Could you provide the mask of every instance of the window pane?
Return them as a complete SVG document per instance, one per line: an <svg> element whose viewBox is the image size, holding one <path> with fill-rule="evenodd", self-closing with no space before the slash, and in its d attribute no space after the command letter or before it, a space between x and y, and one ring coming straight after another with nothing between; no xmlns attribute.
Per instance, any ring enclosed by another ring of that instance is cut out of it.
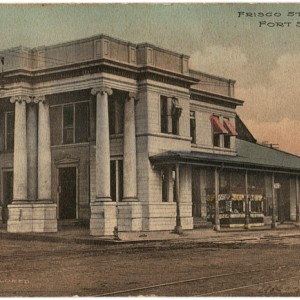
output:
<svg viewBox="0 0 300 300"><path fill-rule="evenodd" d="M167 168L166 170L162 170L161 174L162 178L162 200L163 202L167 202L168 200L168 179Z"/></svg>
<svg viewBox="0 0 300 300"><path fill-rule="evenodd" d="M74 143L73 137L73 133L74 127L73 128L74 116L74 107L73 105L63 106L63 140L64 144Z"/></svg>
<svg viewBox="0 0 300 300"><path fill-rule="evenodd" d="M56 106L54 107L50 107L50 118L51 138L51 144L54 145L58 145L62 143L62 107L60 106Z"/></svg>
<svg viewBox="0 0 300 300"><path fill-rule="evenodd" d="M76 103L75 108L75 139L76 143L88 142L89 132L89 104L88 102L84 102L82 103Z"/></svg>
<svg viewBox="0 0 300 300"><path fill-rule="evenodd" d="M109 132L110 134L114 134L116 133L115 130L115 103L114 105L115 100L113 100L108 102L109 108Z"/></svg>
<svg viewBox="0 0 300 300"><path fill-rule="evenodd" d="M168 119L167 102L167 97L163 96L161 96L160 101L161 119L161 132L164 133L168 133Z"/></svg>
<svg viewBox="0 0 300 300"><path fill-rule="evenodd" d="M230 148L230 135L224 135L224 147L226 148Z"/></svg>
<svg viewBox="0 0 300 300"><path fill-rule="evenodd" d="M64 127L70 126L73 127L73 105L67 105L69 106L65 106L63 107L64 113Z"/></svg>
<svg viewBox="0 0 300 300"><path fill-rule="evenodd" d="M192 141L191 142L195 144L196 142L196 123L195 118L191 118L190 121L190 136L192 137Z"/></svg>
<svg viewBox="0 0 300 300"><path fill-rule="evenodd" d="M213 138L214 140L213 141L213 145L216 147L220 147L220 135L218 134L214 134Z"/></svg>

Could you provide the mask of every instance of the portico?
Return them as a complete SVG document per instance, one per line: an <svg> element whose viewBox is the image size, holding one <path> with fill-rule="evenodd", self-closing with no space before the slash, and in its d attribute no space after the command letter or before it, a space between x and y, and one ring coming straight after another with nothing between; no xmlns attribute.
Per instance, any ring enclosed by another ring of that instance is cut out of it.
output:
<svg viewBox="0 0 300 300"><path fill-rule="evenodd" d="M56 206L51 199L51 159L50 136L49 107L44 96L35 96L21 95L12 97L10 100L15 106L14 150L13 167L14 172L13 187L13 200L12 204L8 205L9 216L7 224L7 228L8 232L57 232Z"/></svg>

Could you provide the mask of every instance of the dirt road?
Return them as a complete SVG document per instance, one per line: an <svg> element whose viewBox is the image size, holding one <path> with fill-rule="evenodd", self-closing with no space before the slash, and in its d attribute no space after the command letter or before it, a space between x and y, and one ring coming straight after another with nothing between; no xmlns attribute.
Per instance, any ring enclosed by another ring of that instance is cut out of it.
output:
<svg viewBox="0 0 300 300"><path fill-rule="evenodd" d="M89 245L1 240L0 261L0 296L76 296L130 296L146 295L169 296L193 296L197 295L228 296L300 296L300 268L299 249L294 249L280 243L259 245L254 246L250 243L242 247L236 244L227 245L227 247L203 248L194 244L181 246L173 242L153 243L136 247L128 245L95 246Z"/></svg>

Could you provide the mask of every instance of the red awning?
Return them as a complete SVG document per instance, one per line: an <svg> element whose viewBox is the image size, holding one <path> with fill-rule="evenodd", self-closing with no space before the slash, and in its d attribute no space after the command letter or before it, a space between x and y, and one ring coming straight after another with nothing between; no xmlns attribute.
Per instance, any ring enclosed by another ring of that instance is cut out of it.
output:
<svg viewBox="0 0 300 300"><path fill-rule="evenodd" d="M237 136L238 134L234 127L230 122L229 120L224 119L224 122L226 129L230 132L228 133L234 136Z"/></svg>
<svg viewBox="0 0 300 300"><path fill-rule="evenodd" d="M228 132L221 122L220 121L218 117L213 115L209 117L211 121L213 126L214 132L222 133L226 133L227 134Z"/></svg>

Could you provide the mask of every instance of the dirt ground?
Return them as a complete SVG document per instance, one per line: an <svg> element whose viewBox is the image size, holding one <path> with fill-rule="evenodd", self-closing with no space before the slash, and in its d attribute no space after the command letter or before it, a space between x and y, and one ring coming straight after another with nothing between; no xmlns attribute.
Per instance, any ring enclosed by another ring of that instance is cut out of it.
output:
<svg viewBox="0 0 300 300"><path fill-rule="evenodd" d="M196 296L202 295L223 296L300 296L300 268L299 249L294 249L282 244L258 245L244 245L232 244L225 247L204 248L194 244L189 247L187 243L183 246L172 242L159 242L137 247L130 245L95 246L91 245L1 240L0 259L0 296L47 296L51 297L62 296L99 296L104 294L177 281L191 281L142 290L110 295L107 296ZM220 290L228 290L221 293L216 292ZM221 277L206 278L216 275ZM241 286L250 286L241 288L235 289Z"/></svg>

